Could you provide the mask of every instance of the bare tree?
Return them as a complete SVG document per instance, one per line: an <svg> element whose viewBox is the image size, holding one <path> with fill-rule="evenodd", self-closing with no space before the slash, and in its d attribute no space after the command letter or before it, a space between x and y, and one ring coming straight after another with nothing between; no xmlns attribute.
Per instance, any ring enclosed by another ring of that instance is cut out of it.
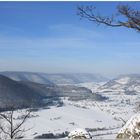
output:
<svg viewBox="0 0 140 140"><path fill-rule="evenodd" d="M124 27L133 29L139 32L140 32L140 12L139 10L135 10L130 7L131 6L125 5L119 5L117 8L117 13L111 16L106 16L108 17L98 14L96 11L96 7L90 6L80 6L76 9L78 9L78 13L77 13L81 18L85 18L94 23L98 25L102 24L107 26L114 27ZM123 17L123 18L120 17L124 16Z"/></svg>
<svg viewBox="0 0 140 140"><path fill-rule="evenodd" d="M23 128L24 123L25 123L30 116L31 112L32 111L27 110L29 111L24 111L24 114L23 111L21 111L17 114L14 112L18 112L16 111L14 111L14 109L10 111L8 111L4 113L0 113L0 118L2 121L0 125L0 131L2 136L1 136L2 138L15 139L19 139L23 137L23 133L31 129L27 129ZM13 114L15 113L15 115Z"/></svg>

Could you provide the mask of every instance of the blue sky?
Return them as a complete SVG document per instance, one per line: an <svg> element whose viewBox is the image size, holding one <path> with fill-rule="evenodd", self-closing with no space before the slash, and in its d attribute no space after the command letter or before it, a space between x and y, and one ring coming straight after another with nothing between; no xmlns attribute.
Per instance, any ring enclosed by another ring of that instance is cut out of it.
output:
<svg viewBox="0 0 140 140"><path fill-rule="evenodd" d="M99 73L108 76L114 76L119 74L134 73L140 73L140 62L139 64L140 56L140 34L132 30L125 28L113 28L102 26L97 26L90 22L84 19L82 20L76 15L77 9L75 8L79 5L93 5L97 7L97 9L107 15L116 11L116 6L123 2L0 2L0 66L0 71L27 71L55 73L71 72L74 73ZM126 2L124 3L140 9L140 2Z"/></svg>

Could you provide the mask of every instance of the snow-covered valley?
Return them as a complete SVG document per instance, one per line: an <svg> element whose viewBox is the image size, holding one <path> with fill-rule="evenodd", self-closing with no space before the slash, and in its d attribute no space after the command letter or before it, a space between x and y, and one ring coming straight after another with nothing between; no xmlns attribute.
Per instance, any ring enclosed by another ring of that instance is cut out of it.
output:
<svg viewBox="0 0 140 140"><path fill-rule="evenodd" d="M32 138L38 135L44 134L47 133L61 133L67 131L69 132L76 128L83 128L89 131L92 136L93 137L99 139L115 138L117 134L122 127L129 118L133 115L138 112L137 108L140 98L138 91L136 95L130 94L125 94L125 92L123 88L122 87L118 88L117 85L115 89L109 88L102 88L105 83L95 83L91 82L89 83L82 83L75 86L80 86L85 87L92 90L93 93L97 93L108 98L107 100L103 101L95 101L91 99L90 99L75 101L68 100L67 98L62 98L64 105L61 107L52 107L49 109L43 109L37 112L34 113L38 115L39 116L34 118L30 119L28 125L32 126L32 128L26 135L27 138ZM126 84L126 80L124 83L124 80L122 85Z"/></svg>

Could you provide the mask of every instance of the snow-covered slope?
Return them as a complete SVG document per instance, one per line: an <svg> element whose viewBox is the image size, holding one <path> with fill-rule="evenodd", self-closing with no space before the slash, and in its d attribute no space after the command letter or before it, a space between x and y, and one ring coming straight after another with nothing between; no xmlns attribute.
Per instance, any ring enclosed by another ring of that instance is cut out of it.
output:
<svg viewBox="0 0 140 140"><path fill-rule="evenodd" d="M102 90L106 90L110 91L113 90L120 91L120 90L125 92L127 94L133 94L138 92L139 94L140 90L140 75L134 74L130 74L132 75L122 75L115 79L113 79L109 81L100 87L99 88L100 92Z"/></svg>
<svg viewBox="0 0 140 140"><path fill-rule="evenodd" d="M124 77L123 77L114 81L118 82L120 84L126 84L130 81L130 77L126 77L128 76Z"/></svg>
<svg viewBox="0 0 140 140"><path fill-rule="evenodd" d="M101 86L93 86L93 87L88 83L83 83L82 86L84 86L92 90L92 92L97 93L100 95L107 97L109 99L102 102L94 102L91 100L86 100L74 103L77 107L78 106L89 108L91 109L92 108L98 107L102 110L106 112L107 112L113 116L114 116L115 119L120 120L122 120L119 118L124 118L124 120L128 120L135 112L140 100L140 96L139 92L136 92L136 94L132 94L135 92L129 91L128 91L129 90L123 87L128 85L125 84L123 85L113 80L113 83L112 80L105 84L101 84ZM131 93L126 93L127 91L130 92ZM120 87L118 86L119 84L120 86ZM114 87L116 88L111 88Z"/></svg>
<svg viewBox="0 0 140 140"><path fill-rule="evenodd" d="M42 99L44 96L40 94L40 92L35 91L33 88L22 83L12 80L9 78L5 76L1 75L0 76L0 111L9 109L10 107L11 109L11 105L13 108L19 108L28 107L34 104L35 105L39 105L42 101Z"/></svg>
<svg viewBox="0 0 140 140"><path fill-rule="evenodd" d="M117 138L124 139L139 139L140 137L140 114L136 114L130 118L127 122L121 129L118 133Z"/></svg>

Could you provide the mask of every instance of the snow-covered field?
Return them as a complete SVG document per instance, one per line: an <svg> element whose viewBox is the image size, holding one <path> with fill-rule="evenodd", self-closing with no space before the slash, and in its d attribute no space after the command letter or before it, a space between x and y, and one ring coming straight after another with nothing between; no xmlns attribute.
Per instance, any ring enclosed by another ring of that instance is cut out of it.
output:
<svg viewBox="0 0 140 140"><path fill-rule="evenodd" d="M65 98L64 100L63 98L64 104L64 106L60 107L56 107L54 106L49 109L42 109L38 111L32 113L37 117L30 118L25 124L27 128L32 128L31 130L26 132L25 138L33 138L39 135L46 133L61 133L67 131L69 132L75 129L75 128L79 128L88 129L90 133L94 138L101 139L115 138L117 134L121 128L124 124L124 121L127 121L130 117L136 113L136 103L140 100L140 96L139 94L133 95L126 95L123 90L118 88L117 90L109 89L99 89L100 86L104 84L104 83L97 84L93 83L83 83L78 85L79 86L87 87L88 88L92 90L92 92L95 92L104 96L108 97L108 100L104 101L95 101L88 99L89 100L77 101L70 101ZM126 83L127 79L119 81L119 82L124 83Z"/></svg>
<svg viewBox="0 0 140 140"><path fill-rule="evenodd" d="M31 138L38 135L45 133L57 133L67 131L71 131L76 128L83 128L98 129L96 128L104 129L102 128L108 129L113 128L117 128L121 126L121 123L113 119L112 116L96 108L97 109L86 109L73 106L74 105L65 104L65 106L56 108L57 107L53 107L50 109L42 110L35 113L40 116L30 119L28 123L26 124L30 125L27 127L32 127L32 129L31 130L27 132L26 136L27 138ZM97 131L93 133L93 135L97 135L98 134ZM36 135L33 134L37 133L36 134Z"/></svg>

